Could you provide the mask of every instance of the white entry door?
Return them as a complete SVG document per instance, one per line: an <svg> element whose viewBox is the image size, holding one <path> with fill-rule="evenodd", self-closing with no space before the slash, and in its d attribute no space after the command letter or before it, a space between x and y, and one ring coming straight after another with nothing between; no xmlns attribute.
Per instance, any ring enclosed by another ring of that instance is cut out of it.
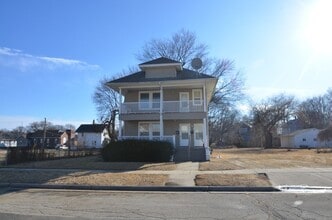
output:
<svg viewBox="0 0 332 220"><path fill-rule="evenodd" d="M189 92L180 92L180 112L189 112Z"/></svg>
<svg viewBox="0 0 332 220"><path fill-rule="evenodd" d="M188 146L189 144L189 136L190 128L190 124L180 124L180 130L179 128L180 132L179 131L180 139L180 146Z"/></svg>
<svg viewBox="0 0 332 220"><path fill-rule="evenodd" d="M194 124L194 145L197 146L198 146L202 147L204 143L203 140L203 124L201 123L196 123L198 124Z"/></svg>

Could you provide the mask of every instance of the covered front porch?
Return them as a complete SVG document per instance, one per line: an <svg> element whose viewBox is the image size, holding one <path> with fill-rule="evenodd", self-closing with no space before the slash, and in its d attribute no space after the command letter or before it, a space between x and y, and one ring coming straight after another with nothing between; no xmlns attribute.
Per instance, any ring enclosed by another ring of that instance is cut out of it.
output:
<svg viewBox="0 0 332 220"><path fill-rule="evenodd" d="M123 125L121 134L120 139L140 139L161 140L165 140L170 142L176 147L203 147L208 146L208 137L206 124L205 119L188 120L170 120L164 121L161 125L159 121L125 121Z"/></svg>

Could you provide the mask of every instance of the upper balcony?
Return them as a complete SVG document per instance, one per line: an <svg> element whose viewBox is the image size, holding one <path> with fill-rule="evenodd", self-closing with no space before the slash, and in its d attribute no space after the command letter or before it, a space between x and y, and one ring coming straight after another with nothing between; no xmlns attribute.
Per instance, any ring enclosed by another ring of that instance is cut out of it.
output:
<svg viewBox="0 0 332 220"><path fill-rule="evenodd" d="M203 101L201 100L195 100L193 101L188 100L184 101L174 101L152 102L126 102L121 104L120 113L121 114L127 114L148 113L179 113L204 112L204 108Z"/></svg>

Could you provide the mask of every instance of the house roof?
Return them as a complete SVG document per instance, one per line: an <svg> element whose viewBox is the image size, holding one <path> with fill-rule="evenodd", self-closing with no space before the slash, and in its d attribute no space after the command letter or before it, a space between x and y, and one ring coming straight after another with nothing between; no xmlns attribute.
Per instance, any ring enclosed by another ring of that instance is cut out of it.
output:
<svg viewBox="0 0 332 220"><path fill-rule="evenodd" d="M310 131L315 131L315 130L319 131L319 129L315 128L307 128L309 129L305 129L297 130L291 133L283 135L281 136L294 136Z"/></svg>
<svg viewBox="0 0 332 220"><path fill-rule="evenodd" d="M206 74L200 73L184 68L183 69L183 70L177 72L176 77L155 78L146 78L145 75L145 71L140 71L121 78L107 82L110 83L118 83L143 82L150 82L168 80L180 80L199 79L203 79L208 78L212 79L215 77Z"/></svg>
<svg viewBox="0 0 332 220"><path fill-rule="evenodd" d="M78 129L75 131L78 133L102 133L105 128L105 125L103 124L83 124L81 125L80 125Z"/></svg>
<svg viewBox="0 0 332 220"><path fill-rule="evenodd" d="M177 64L181 64L181 62L176 61L165 57L162 57L149 61L139 64L140 65L147 65L162 64L173 64L173 63Z"/></svg>
<svg viewBox="0 0 332 220"><path fill-rule="evenodd" d="M46 130L45 137L48 138L57 138L61 137L62 134L63 136L64 131L58 130ZM37 137L39 138L44 136L44 130L36 130L38 131L28 133L27 136L27 138L37 138Z"/></svg>

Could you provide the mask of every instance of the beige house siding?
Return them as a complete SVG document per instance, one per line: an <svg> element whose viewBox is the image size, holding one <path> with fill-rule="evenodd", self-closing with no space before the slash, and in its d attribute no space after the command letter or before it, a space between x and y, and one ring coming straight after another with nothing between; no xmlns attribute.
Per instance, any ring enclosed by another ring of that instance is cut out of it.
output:
<svg viewBox="0 0 332 220"><path fill-rule="evenodd" d="M179 125L185 123L187 123L191 125L192 126L196 123L203 123L203 120L195 119L197 120L168 120L164 121L164 135L167 136L176 135L178 130L179 130ZM149 121L150 122L159 122L159 120L141 120L139 121L125 121L124 124L124 131L123 136L137 136L138 134L138 123L141 122Z"/></svg>
<svg viewBox="0 0 332 220"><path fill-rule="evenodd" d="M130 114L121 114L120 116L120 120L128 121L139 120L159 120L160 116L159 115L159 110L155 113L146 113Z"/></svg>
<svg viewBox="0 0 332 220"><path fill-rule="evenodd" d="M200 119L206 118L207 116L205 112L181 112L177 113L164 113L163 115L163 119L165 120L169 120L173 119L178 120L185 119L189 120Z"/></svg>
<svg viewBox="0 0 332 220"><path fill-rule="evenodd" d="M148 69L146 69L145 73L145 77L148 78L161 78L172 77L176 77L176 73L177 73L175 68L173 67L151 67Z"/></svg>

